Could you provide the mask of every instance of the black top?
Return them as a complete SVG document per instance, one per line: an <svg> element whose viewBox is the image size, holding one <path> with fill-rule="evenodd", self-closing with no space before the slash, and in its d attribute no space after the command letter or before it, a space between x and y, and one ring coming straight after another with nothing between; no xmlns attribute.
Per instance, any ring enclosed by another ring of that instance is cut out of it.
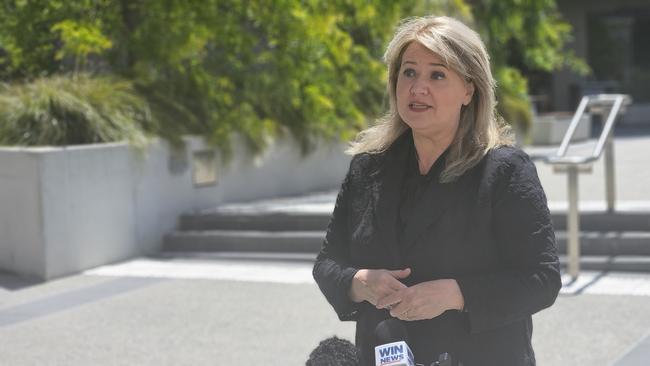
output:
<svg viewBox="0 0 650 366"><path fill-rule="evenodd" d="M421 174L419 168L417 152L414 144L410 144L407 162L405 166L405 172L400 195L400 205L397 226L399 242L404 242L404 231L408 223L416 211L417 206L422 203L422 199L426 191L436 189L439 184L438 179L445 166L445 162L448 150L445 150L434 163L426 174Z"/></svg>
<svg viewBox="0 0 650 366"><path fill-rule="evenodd" d="M359 154L353 158L339 193L323 246L317 257L313 272L317 284L341 320L356 320L356 345L361 348L364 365L374 365L375 327L390 316L389 311L377 309L367 302L355 303L347 297L351 282L358 269L396 269L411 268L411 275L402 281L408 286L435 279L455 278L464 297L466 312L448 311L433 319L405 322L416 362L428 365L446 351L466 366L481 365L536 365L532 344L532 314L553 304L561 286L559 266L550 214L534 165L526 154L517 148L505 147L490 150L478 164L452 183L437 183L440 171L435 164L430 182L419 185L419 176L409 181L409 170L415 163L412 153L413 142L410 130L395 141L387 151L379 154ZM415 183L415 190L406 188Z"/></svg>

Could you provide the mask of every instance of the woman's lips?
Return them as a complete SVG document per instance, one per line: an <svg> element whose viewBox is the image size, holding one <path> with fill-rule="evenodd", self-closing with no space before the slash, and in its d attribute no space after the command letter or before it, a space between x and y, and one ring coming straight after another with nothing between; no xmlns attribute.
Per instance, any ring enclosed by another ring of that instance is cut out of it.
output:
<svg viewBox="0 0 650 366"><path fill-rule="evenodd" d="M409 110L410 110L414 112L422 112L426 111L432 107L430 106L425 104L413 102L408 104Z"/></svg>

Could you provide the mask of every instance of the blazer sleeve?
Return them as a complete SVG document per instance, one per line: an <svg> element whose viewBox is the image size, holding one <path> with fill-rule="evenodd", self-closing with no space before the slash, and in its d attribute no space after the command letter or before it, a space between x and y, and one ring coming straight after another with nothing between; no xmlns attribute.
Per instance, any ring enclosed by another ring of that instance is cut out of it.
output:
<svg viewBox="0 0 650 366"><path fill-rule="evenodd" d="M468 313L471 333L479 332L499 327L525 318L553 304L561 287L561 280L554 233L545 195L542 188L534 165L527 155L519 150L515 150L507 158L495 179L495 195L492 206L493 229L503 269L491 273L471 276L457 280L465 301L465 309Z"/></svg>
<svg viewBox="0 0 650 366"><path fill-rule="evenodd" d="M340 320L357 320L359 304L349 299L348 293L351 286L352 280L358 269L349 265L350 253L349 247L348 220L350 198L351 172L356 159L353 158L336 200L335 207L320 251L317 256L313 269L313 276L320 289L337 314Z"/></svg>

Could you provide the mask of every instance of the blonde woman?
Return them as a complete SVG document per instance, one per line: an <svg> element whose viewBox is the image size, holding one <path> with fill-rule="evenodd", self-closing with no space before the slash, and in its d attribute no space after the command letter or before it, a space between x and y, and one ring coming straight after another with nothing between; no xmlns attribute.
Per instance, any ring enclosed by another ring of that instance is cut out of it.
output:
<svg viewBox="0 0 650 366"><path fill-rule="evenodd" d="M427 365L446 352L463 365L535 365L535 357L531 344L532 314L553 304L561 286L559 265L549 210L534 165L526 154L512 146L509 131L499 120L495 112L495 86L486 49L478 34L462 23L452 18L432 16L408 19L398 28L384 56L388 69L389 112L372 127L362 132L348 151L354 155L340 191L324 243L314 266L313 277L341 320L356 320L356 344L361 350L364 364L374 364L375 328L383 320L393 318L403 320L416 361Z"/></svg>

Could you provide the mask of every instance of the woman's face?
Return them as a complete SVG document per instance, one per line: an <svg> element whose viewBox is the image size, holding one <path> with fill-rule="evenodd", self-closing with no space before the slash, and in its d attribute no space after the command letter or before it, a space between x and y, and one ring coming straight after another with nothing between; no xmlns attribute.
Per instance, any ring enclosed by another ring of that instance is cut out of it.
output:
<svg viewBox="0 0 650 366"><path fill-rule="evenodd" d="M438 56L417 42L412 42L404 51L397 80L396 92L398 113L404 122L416 133L429 137L454 135L458 127L461 107L470 103L474 90L473 84L468 82L453 70L446 66Z"/></svg>

